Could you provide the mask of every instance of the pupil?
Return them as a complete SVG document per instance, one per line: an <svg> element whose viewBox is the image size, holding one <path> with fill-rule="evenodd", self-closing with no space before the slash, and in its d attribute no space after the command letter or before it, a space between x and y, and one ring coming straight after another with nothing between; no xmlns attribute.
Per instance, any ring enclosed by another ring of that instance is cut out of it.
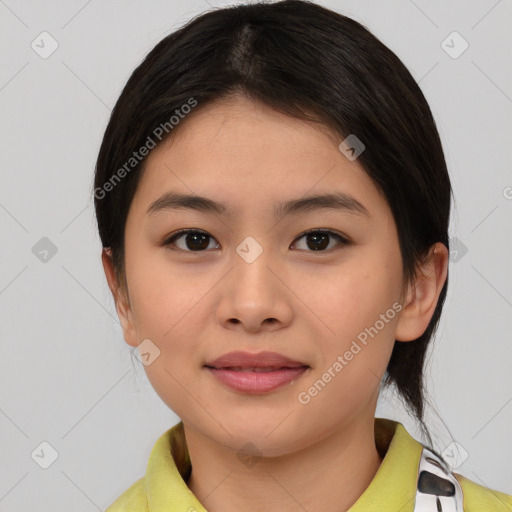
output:
<svg viewBox="0 0 512 512"><path fill-rule="evenodd" d="M315 250L323 249L328 246L328 241L329 235L325 233L316 233L314 234L309 234L307 235L308 243L308 248ZM314 240L313 245L309 244L309 240ZM321 245L315 245L315 243L318 244L318 242L323 242L319 244Z"/></svg>
<svg viewBox="0 0 512 512"><path fill-rule="evenodd" d="M209 236L202 233L197 233L193 232L187 234L186 239L187 248L191 250L194 249L206 249L208 246L208 242L207 237ZM192 244L188 243L192 240Z"/></svg>

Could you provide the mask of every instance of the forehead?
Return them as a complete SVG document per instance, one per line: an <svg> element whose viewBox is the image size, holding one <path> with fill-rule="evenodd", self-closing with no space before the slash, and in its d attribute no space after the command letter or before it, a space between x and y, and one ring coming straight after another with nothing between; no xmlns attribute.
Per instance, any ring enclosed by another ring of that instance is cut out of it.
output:
<svg viewBox="0 0 512 512"><path fill-rule="evenodd" d="M330 193L340 193L351 197L370 213L383 199L376 187L357 160L351 161L337 147L343 139L323 125L294 118L243 97L237 97L199 107L183 119L170 136L152 151L146 159L144 173L136 194L138 203L147 210L166 190L192 195L205 196L225 206L225 214L239 215L245 207L257 203L267 203L275 214L283 210L284 199Z"/></svg>

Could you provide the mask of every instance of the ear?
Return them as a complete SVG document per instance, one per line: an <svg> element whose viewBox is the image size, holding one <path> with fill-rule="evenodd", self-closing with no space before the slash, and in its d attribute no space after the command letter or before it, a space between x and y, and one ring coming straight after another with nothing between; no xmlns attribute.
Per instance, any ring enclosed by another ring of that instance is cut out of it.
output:
<svg viewBox="0 0 512 512"><path fill-rule="evenodd" d="M134 347L138 346L135 325L128 296L128 290L124 291L117 279L114 268L112 257L112 253L110 248L103 248L102 253L102 262L108 285L112 293L118 315L123 331L124 339L129 345Z"/></svg>
<svg viewBox="0 0 512 512"><path fill-rule="evenodd" d="M425 262L419 267L414 282L409 285L406 297L395 332L395 340L400 341L411 341L420 337L425 331L433 315L441 292L447 277L449 253L445 245L439 242L431 247Z"/></svg>

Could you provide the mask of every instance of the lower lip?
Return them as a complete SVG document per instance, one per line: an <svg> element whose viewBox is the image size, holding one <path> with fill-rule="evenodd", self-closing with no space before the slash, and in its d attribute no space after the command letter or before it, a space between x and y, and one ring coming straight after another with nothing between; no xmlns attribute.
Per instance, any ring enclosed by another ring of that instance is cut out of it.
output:
<svg viewBox="0 0 512 512"><path fill-rule="evenodd" d="M268 392L276 389L300 377L308 368L304 366L296 368L283 368L268 372L258 372L238 371L226 369L217 369L206 367L209 372L222 382L231 388L242 392L255 394Z"/></svg>

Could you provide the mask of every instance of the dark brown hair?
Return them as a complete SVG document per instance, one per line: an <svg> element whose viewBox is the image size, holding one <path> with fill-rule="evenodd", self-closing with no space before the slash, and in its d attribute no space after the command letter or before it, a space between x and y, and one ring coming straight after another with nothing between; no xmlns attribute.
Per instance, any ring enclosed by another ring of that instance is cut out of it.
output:
<svg viewBox="0 0 512 512"><path fill-rule="evenodd" d="M397 228L406 283L412 282L417 267L434 243L441 242L449 249L448 229L451 198L451 187L440 138L429 106L419 87L400 59L361 24L336 12L304 0L286 0L278 2L242 5L217 9L200 15L159 42L131 75L112 112L98 155L94 184L94 199L99 232L103 247L110 247L119 283L125 287L124 260L124 231L128 211L144 169L145 159L133 161L133 152L148 144L148 136L159 144L165 137L155 137L156 127L166 127L165 136L180 128L169 120L181 118L187 110L182 107L195 101L199 106L240 93L289 115L322 123L343 138L354 133L366 147L357 159L390 206ZM447 279L430 322L422 336L411 342L396 342L383 381L384 386L392 384L420 422L424 433L430 438L423 419L424 399L423 369L428 345L437 327L446 295Z"/></svg>

